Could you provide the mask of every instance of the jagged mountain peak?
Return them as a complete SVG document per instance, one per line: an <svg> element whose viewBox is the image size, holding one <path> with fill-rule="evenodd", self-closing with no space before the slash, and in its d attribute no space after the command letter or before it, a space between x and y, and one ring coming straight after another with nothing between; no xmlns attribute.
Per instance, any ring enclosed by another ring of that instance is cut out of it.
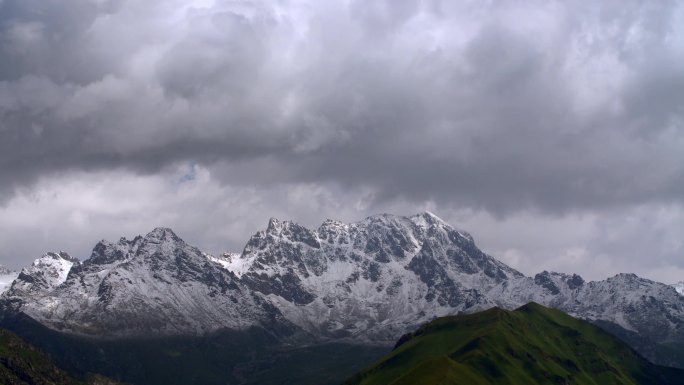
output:
<svg viewBox="0 0 684 385"><path fill-rule="evenodd" d="M278 219L274 217L271 217L268 222L267 228L266 231L275 231L281 227L281 221Z"/></svg>
<svg viewBox="0 0 684 385"><path fill-rule="evenodd" d="M161 227L157 227L143 237L138 237L128 243L131 256L131 263L151 263L153 268L160 268L164 266L171 268L179 264L187 264L192 260L192 265L200 265L207 260L206 256L197 248L188 244L173 231L169 228Z"/></svg>
<svg viewBox="0 0 684 385"><path fill-rule="evenodd" d="M534 276L534 282L536 285L545 289L552 295L558 295L568 290L576 290L585 284L585 280L580 276L576 274L569 275L569 274L555 272L551 272L544 270L543 272L539 273Z"/></svg>
<svg viewBox="0 0 684 385"><path fill-rule="evenodd" d="M633 273L619 273L615 275L606 279L607 282L618 282L629 286L633 286L644 285L644 284L649 285L655 283L655 282L645 278L640 277Z"/></svg>
<svg viewBox="0 0 684 385"><path fill-rule="evenodd" d="M298 238L301 234L306 233L308 237L312 236L312 231L303 226L302 226L295 222L289 220L281 221L275 218L270 218L267 228L265 232L268 235L277 237L292 238Z"/></svg>
<svg viewBox="0 0 684 385"><path fill-rule="evenodd" d="M423 223L430 225L434 225L440 223L448 226L445 222L439 221L429 218L427 220L419 214L411 216L402 216L384 213L366 217L364 220L349 225L358 226L362 225L372 229L377 228L414 227Z"/></svg>
<svg viewBox="0 0 684 385"><path fill-rule="evenodd" d="M245 288L234 274L220 264L231 262L214 258L187 244L169 228L157 228L143 237L139 236L130 241L123 237L117 242L101 241L96 245L90 258L81 264L63 265L62 269L53 269L44 262L24 270L5 296L15 311L20 311L50 327L75 333L102 336L200 334L226 328L237 330L271 322L272 327L287 327L287 323L271 305ZM51 254L45 261L56 261Z"/></svg>
<svg viewBox="0 0 684 385"><path fill-rule="evenodd" d="M350 235L359 234L371 236L389 233L402 233L419 235L429 230L434 231L444 231L449 232L453 231L472 242L472 237L464 231L457 230L433 213L427 211L407 217L384 213L369 216L359 222L345 223L339 220L327 219L316 229L310 229L290 220L281 220L271 217L265 230L259 232L252 238L263 238L268 236L296 241L303 241L312 246L319 247L318 241L333 243L341 237L342 242L347 240Z"/></svg>
<svg viewBox="0 0 684 385"><path fill-rule="evenodd" d="M682 281L678 283L673 285L673 286L678 293L682 295L684 295L684 281Z"/></svg>
<svg viewBox="0 0 684 385"><path fill-rule="evenodd" d="M535 277L546 277L554 279L558 279L566 282L572 285L579 286L586 282L580 275L576 274L570 274L545 270L540 273L536 274Z"/></svg>
<svg viewBox="0 0 684 385"><path fill-rule="evenodd" d="M47 252L42 257L38 258L29 266L23 268L12 284L10 290L19 293L33 293L41 291L51 290L65 282L72 267L80 264L79 260L71 256L65 252L62 251L58 252Z"/></svg>
<svg viewBox="0 0 684 385"><path fill-rule="evenodd" d="M448 225L446 221L443 220L443 219L431 212L426 210L426 211L421 212L411 216L409 218L415 221L417 220L421 220L427 222L425 223L434 224L439 224Z"/></svg>
<svg viewBox="0 0 684 385"><path fill-rule="evenodd" d="M347 224L339 220L328 218L326 219L325 219L321 225L323 227L343 227L348 226Z"/></svg>
<svg viewBox="0 0 684 385"><path fill-rule="evenodd" d="M478 250L469 234L458 231L432 213L427 212L409 216L382 214L374 215L357 222L347 223L327 219L317 229L312 230L290 221L269 220L268 229L257 232L250 240L239 258L216 260L228 269L232 269L248 287L275 300L276 305L284 314L316 335L350 336L364 334L373 338L384 339L419 321L435 315L491 306L495 304L479 290L493 287L503 280L523 275ZM374 309L370 315L363 315L370 306Z"/></svg>
<svg viewBox="0 0 684 385"><path fill-rule="evenodd" d="M184 242L171 228L163 227L157 227L145 235L144 240L148 241L153 240L173 242Z"/></svg>
<svg viewBox="0 0 684 385"><path fill-rule="evenodd" d="M359 229L365 231L370 236L377 234L384 234L394 232L414 233L417 229L416 224L412 221L410 217L398 216L387 214L380 214L366 217L362 222L351 223L350 227L354 229Z"/></svg>
<svg viewBox="0 0 684 385"><path fill-rule="evenodd" d="M80 263L79 259L74 257L63 251L55 252L49 251L44 254L40 257L34 260L30 266L21 270L24 271L31 270L31 268L38 268L48 266L69 266Z"/></svg>
<svg viewBox="0 0 684 385"><path fill-rule="evenodd" d="M644 279L646 278L642 278L633 273L619 273L608 279L616 279L629 280L640 279Z"/></svg>
<svg viewBox="0 0 684 385"><path fill-rule="evenodd" d="M135 247L135 246L140 244L142 237L139 236L130 241L123 237L116 243L111 242L106 240L102 240L96 244L91 254L90 258L83 262L86 265L94 264L99 265L104 265L114 263L118 261L124 261L131 258L132 251Z"/></svg>
<svg viewBox="0 0 684 385"><path fill-rule="evenodd" d="M102 240L96 244L89 259L83 262L85 266L95 265L105 265L116 264L139 258L145 258L153 255L157 257L170 257L187 254L179 252L178 250L193 249L194 254L200 254L199 250L189 246L170 228L162 227L157 227L143 236L139 235L130 240L124 237L120 238L118 242L113 242L106 240Z"/></svg>
<svg viewBox="0 0 684 385"><path fill-rule="evenodd" d="M334 232L340 231L346 229L348 229L349 225L341 221L332 219L327 219L319 226L318 231L319 233L331 231L336 231Z"/></svg>
<svg viewBox="0 0 684 385"><path fill-rule="evenodd" d="M78 263L80 261L76 258L71 256L66 252L61 251L57 252L47 252L40 258L34 260L33 264L36 265L42 263L47 259L59 260L63 260L74 263Z"/></svg>
<svg viewBox="0 0 684 385"><path fill-rule="evenodd" d="M448 223L440 217L429 211L426 211L407 217L419 227L425 229L440 229L444 231L457 234L470 242L474 242L472 235L465 231L459 228L457 228Z"/></svg>

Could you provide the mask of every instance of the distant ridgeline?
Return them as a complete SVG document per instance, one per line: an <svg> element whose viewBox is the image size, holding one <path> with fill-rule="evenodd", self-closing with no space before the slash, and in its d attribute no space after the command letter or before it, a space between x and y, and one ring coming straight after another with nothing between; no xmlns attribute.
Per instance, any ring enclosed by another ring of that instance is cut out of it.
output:
<svg viewBox="0 0 684 385"><path fill-rule="evenodd" d="M576 319L556 310L531 303L512 311L495 308L474 314L439 318L402 337L393 351L371 366L346 381L343 385L479 385L511 384L532 385L536 384L619 385L667 385L684 384L684 370L656 366L645 359L619 339L588 322Z"/></svg>
<svg viewBox="0 0 684 385"><path fill-rule="evenodd" d="M63 252L45 254L18 273L0 270L0 323L50 354L63 367L75 373L95 372L137 384L188 384L260 383L335 384L387 352L398 338L437 317L478 312L489 308L514 309L533 301L588 321L619 337L656 364L684 367L684 297L674 287L623 273L602 281L586 282L578 275L544 272L529 278L478 249L469 233L454 228L429 212L408 217L379 214L351 224L328 220L315 230L287 221L270 220L267 227L250 238L241 253L210 255L186 243L169 228L157 228L143 237L98 242L89 258L81 261Z"/></svg>

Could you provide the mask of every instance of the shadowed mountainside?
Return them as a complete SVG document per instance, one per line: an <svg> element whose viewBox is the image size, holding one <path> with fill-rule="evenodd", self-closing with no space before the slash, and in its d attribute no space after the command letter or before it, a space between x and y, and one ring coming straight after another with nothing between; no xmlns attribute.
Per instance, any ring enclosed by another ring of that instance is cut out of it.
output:
<svg viewBox="0 0 684 385"><path fill-rule="evenodd" d="M49 357L14 334L4 329L0 329L0 384L23 385L115 385L121 384L99 375L89 374L85 375L83 379L77 379L71 376L56 366Z"/></svg>

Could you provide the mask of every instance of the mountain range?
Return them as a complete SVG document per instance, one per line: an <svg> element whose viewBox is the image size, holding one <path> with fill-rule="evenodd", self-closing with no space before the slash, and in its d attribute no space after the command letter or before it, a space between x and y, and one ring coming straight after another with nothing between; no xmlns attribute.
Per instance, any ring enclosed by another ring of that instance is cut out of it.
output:
<svg viewBox="0 0 684 385"><path fill-rule="evenodd" d="M481 251L468 233L451 226L430 212L410 216L376 215L351 224L328 220L313 230L292 222L271 219L266 228L251 237L242 252L210 255L183 241L169 228L159 228L130 240L123 238L116 242L100 241L88 259L81 261L63 252L47 253L17 274L4 271L0 282L11 282L0 296L0 318L27 316L46 328L69 335L108 339L146 337L201 336L222 331L260 330L275 340L293 347L338 342L370 345L391 346L397 338L436 317L473 312L491 308L515 309L529 302L536 302L590 321L623 339L646 357L660 364L684 367L684 296L673 286L641 278L633 274L619 274L605 280L588 282L578 275L544 271L530 278Z"/></svg>

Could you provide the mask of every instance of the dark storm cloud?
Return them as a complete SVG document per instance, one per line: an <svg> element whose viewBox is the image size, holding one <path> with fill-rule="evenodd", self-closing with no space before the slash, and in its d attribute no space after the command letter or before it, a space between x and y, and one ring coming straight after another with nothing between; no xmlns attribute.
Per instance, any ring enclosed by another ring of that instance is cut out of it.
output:
<svg viewBox="0 0 684 385"><path fill-rule="evenodd" d="M283 183L331 184L369 189L377 206L396 199L419 202L428 200L501 213L535 208L550 212L661 202L680 202L684 196L684 66L683 10L677 2L601 4L592 2L554 3L545 2L472 4L435 1L268 2L188 1L72 1L61 3L30 0L0 2L0 168L0 193L5 199L41 178L65 172L122 169L149 175L189 160L207 166L227 184L262 186Z"/></svg>

